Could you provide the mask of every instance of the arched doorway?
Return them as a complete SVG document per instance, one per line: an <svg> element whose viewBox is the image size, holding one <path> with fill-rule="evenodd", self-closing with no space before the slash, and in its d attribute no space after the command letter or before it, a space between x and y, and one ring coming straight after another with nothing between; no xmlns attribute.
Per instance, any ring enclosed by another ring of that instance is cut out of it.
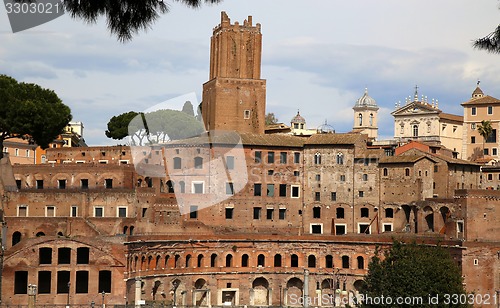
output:
<svg viewBox="0 0 500 308"><path fill-rule="evenodd" d="M251 303L253 302L253 306L254 305L259 306L265 306L269 305L269 284L267 280L263 277L259 277L254 280L252 284L253 297L253 301L252 300L252 295L251 298Z"/></svg>
<svg viewBox="0 0 500 308"><path fill-rule="evenodd" d="M302 298L303 294L303 281L298 278L294 278L289 279L286 285L285 304L285 305L296 306L302 306L299 304L303 301L299 300Z"/></svg>
<svg viewBox="0 0 500 308"><path fill-rule="evenodd" d="M210 299L208 286L206 280L202 278L201 278L197 280L196 281L194 285L195 290L193 292L193 304L198 307L201 306L208 306Z"/></svg>

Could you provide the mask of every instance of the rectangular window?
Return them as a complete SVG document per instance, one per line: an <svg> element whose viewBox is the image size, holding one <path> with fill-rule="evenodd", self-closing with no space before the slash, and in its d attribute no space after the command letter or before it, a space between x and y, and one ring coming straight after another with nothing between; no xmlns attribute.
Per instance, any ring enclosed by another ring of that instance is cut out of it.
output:
<svg viewBox="0 0 500 308"><path fill-rule="evenodd" d="M235 208L225 208L225 218L228 219L233 219L234 209Z"/></svg>
<svg viewBox="0 0 500 308"><path fill-rule="evenodd" d="M70 216L73 217L78 217L78 208L77 206L73 206L72 205L71 210Z"/></svg>
<svg viewBox="0 0 500 308"><path fill-rule="evenodd" d="M345 175L340 175L340 180L341 182L345 182L345 179L346 181Z"/></svg>
<svg viewBox="0 0 500 308"><path fill-rule="evenodd" d="M287 152L280 152L280 164L286 164L287 162Z"/></svg>
<svg viewBox="0 0 500 308"><path fill-rule="evenodd" d="M198 206L192 205L190 207L190 216L189 214L190 219L197 219L198 217Z"/></svg>
<svg viewBox="0 0 500 308"><path fill-rule="evenodd" d="M300 196L300 187L296 185L292 185L291 188L291 198L299 198Z"/></svg>
<svg viewBox="0 0 500 308"><path fill-rule="evenodd" d="M89 255L90 249L87 247L78 247L77 250L77 264L89 264Z"/></svg>
<svg viewBox="0 0 500 308"><path fill-rule="evenodd" d="M392 232L392 224L383 224L383 232Z"/></svg>
<svg viewBox="0 0 500 308"><path fill-rule="evenodd" d="M359 223L358 226L358 233L363 234L370 234L370 226L369 224L365 224Z"/></svg>
<svg viewBox="0 0 500 308"><path fill-rule="evenodd" d="M322 180L321 179L321 175L319 174L318 174L315 176L315 180L318 181Z"/></svg>
<svg viewBox="0 0 500 308"><path fill-rule="evenodd" d="M94 217L104 217L103 212L103 207L94 207Z"/></svg>
<svg viewBox="0 0 500 308"><path fill-rule="evenodd" d="M39 263L40 265L45 264L52 264L52 248L46 247L43 247L39 248Z"/></svg>
<svg viewBox="0 0 500 308"><path fill-rule="evenodd" d="M267 196L270 197L274 197L274 184L267 184Z"/></svg>
<svg viewBox="0 0 500 308"><path fill-rule="evenodd" d="M233 183L229 182L226 182L226 195L234 195L234 187Z"/></svg>
<svg viewBox="0 0 500 308"><path fill-rule="evenodd" d="M234 166L235 160L234 156L226 156L226 165L228 170L230 170L234 169Z"/></svg>
<svg viewBox="0 0 500 308"><path fill-rule="evenodd" d="M358 197L364 197L364 191L359 191L358 195L360 196Z"/></svg>
<svg viewBox="0 0 500 308"><path fill-rule="evenodd" d="M261 163L262 161L262 152L260 151L255 151L255 163Z"/></svg>
<svg viewBox="0 0 500 308"><path fill-rule="evenodd" d="M272 151L268 152L268 161L266 161L270 164L274 163L274 152L270 152Z"/></svg>
<svg viewBox="0 0 500 308"><path fill-rule="evenodd" d="M70 272L68 271L58 271L57 274L57 293L60 294L68 294L70 285L69 283L70 281Z"/></svg>
<svg viewBox="0 0 500 308"><path fill-rule="evenodd" d="M368 181L368 174L363 174L362 177L363 182L364 181Z"/></svg>
<svg viewBox="0 0 500 308"><path fill-rule="evenodd" d="M471 143L474 144L476 143L476 139L475 136L471 136Z"/></svg>
<svg viewBox="0 0 500 308"><path fill-rule="evenodd" d="M127 216L127 207L118 207L118 217L122 218L126 218Z"/></svg>
<svg viewBox="0 0 500 308"><path fill-rule="evenodd" d="M62 248L58 248L58 264L71 264L71 248L63 247Z"/></svg>
<svg viewBox="0 0 500 308"><path fill-rule="evenodd" d="M204 192L204 182L192 182L192 192L195 194L203 194Z"/></svg>
<svg viewBox="0 0 500 308"><path fill-rule="evenodd" d="M492 174L488 174L487 176L489 181L492 181L493 177L493 175Z"/></svg>
<svg viewBox="0 0 500 308"><path fill-rule="evenodd" d="M23 205L19 206L18 207L18 217L27 217L28 215L28 207Z"/></svg>
<svg viewBox="0 0 500 308"><path fill-rule="evenodd" d="M336 201L337 200L337 196L336 192L331 192L331 201Z"/></svg>
<svg viewBox="0 0 500 308"><path fill-rule="evenodd" d="M300 172L298 171L294 171L294 176L298 177L299 175L300 177Z"/></svg>
<svg viewBox="0 0 500 308"><path fill-rule="evenodd" d="M489 155L489 151L488 148L485 148L483 152L485 156L486 155Z"/></svg>
<svg viewBox="0 0 500 308"><path fill-rule="evenodd" d="M345 235L346 233L346 225L344 224L335 224L335 235Z"/></svg>
<svg viewBox="0 0 500 308"><path fill-rule="evenodd" d="M339 219L344 219L345 215L345 211L344 208L340 207L339 207L337 208L336 209L336 218Z"/></svg>
<svg viewBox="0 0 500 308"><path fill-rule="evenodd" d="M471 130L475 130L476 128L476 123L471 123Z"/></svg>
<svg viewBox="0 0 500 308"><path fill-rule="evenodd" d="M321 196L320 192L315 192L314 199L316 201L321 201Z"/></svg>
<svg viewBox="0 0 500 308"><path fill-rule="evenodd" d="M56 212L55 206L47 206L46 209L46 215L44 216L49 217L55 217L55 210Z"/></svg>
<svg viewBox="0 0 500 308"><path fill-rule="evenodd" d="M98 289L98 293L103 293L101 292L107 293L111 293L112 278L111 271L107 270L101 270L103 271L99 271Z"/></svg>
<svg viewBox="0 0 500 308"><path fill-rule="evenodd" d="M282 197L286 197L287 193L287 184L279 184L279 196Z"/></svg>
<svg viewBox="0 0 500 308"><path fill-rule="evenodd" d="M266 219L268 220L272 220L274 215L274 209L270 208L266 209Z"/></svg>
<svg viewBox="0 0 500 308"><path fill-rule="evenodd" d="M493 113L493 106L489 106L488 105L487 110L488 115L492 115Z"/></svg>
<svg viewBox="0 0 500 308"><path fill-rule="evenodd" d="M89 187L89 183L88 179L81 179L80 182L81 189L88 189Z"/></svg>
<svg viewBox="0 0 500 308"><path fill-rule="evenodd" d="M111 189L113 186L113 180L111 179L105 179L105 188L107 189Z"/></svg>
<svg viewBox="0 0 500 308"><path fill-rule="evenodd" d="M65 189L66 187L66 180L64 179L62 180L58 180L58 188L61 189Z"/></svg>
<svg viewBox="0 0 500 308"><path fill-rule="evenodd" d="M279 211L279 220L285 220L286 216L286 209L284 209L280 208Z"/></svg>
<svg viewBox="0 0 500 308"><path fill-rule="evenodd" d="M39 271L38 274L38 293L41 294L50 294L51 292L51 272L49 271Z"/></svg>
<svg viewBox="0 0 500 308"><path fill-rule="evenodd" d="M300 162L300 153L298 152L294 152L294 164L299 164Z"/></svg>
<svg viewBox="0 0 500 308"><path fill-rule="evenodd" d="M89 272L87 271L77 271L76 274L76 280L75 293L84 294L88 293L89 277Z"/></svg>
<svg viewBox="0 0 500 308"><path fill-rule="evenodd" d="M43 189L43 180L36 180L36 189Z"/></svg>
<svg viewBox="0 0 500 308"><path fill-rule="evenodd" d="M496 129L492 129L492 132L488 137L486 141L488 143L496 143L497 138L496 137L497 133Z"/></svg>
<svg viewBox="0 0 500 308"><path fill-rule="evenodd" d="M313 234L322 234L322 224L310 224L310 233Z"/></svg>
<svg viewBox="0 0 500 308"><path fill-rule="evenodd" d="M26 271L15 271L14 280L14 294L27 294L28 280L28 272Z"/></svg>
<svg viewBox="0 0 500 308"><path fill-rule="evenodd" d="M261 207L254 207L253 210L253 219L258 219L256 220L260 219L261 215Z"/></svg>
<svg viewBox="0 0 500 308"><path fill-rule="evenodd" d="M261 189L262 191L262 184L256 183L254 185L254 196L261 196L262 194Z"/></svg>
<svg viewBox="0 0 500 308"><path fill-rule="evenodd" d="M244 119L250 119L251 111L249 110L244 110Z"/></svg>
<svg viewBox="0 0 500 308"><path fill-rule="evenodd" d="M498 154L497 149L498 148L493 148L492 151L492 155L496 155L495 156Z"/></svg>
<svg viewBox="0 0 500 308"><path fill-rule="evenodd" d="M472 107L471 110L471 115L474 115L472 116L476 115L476 107Z"/></svg>

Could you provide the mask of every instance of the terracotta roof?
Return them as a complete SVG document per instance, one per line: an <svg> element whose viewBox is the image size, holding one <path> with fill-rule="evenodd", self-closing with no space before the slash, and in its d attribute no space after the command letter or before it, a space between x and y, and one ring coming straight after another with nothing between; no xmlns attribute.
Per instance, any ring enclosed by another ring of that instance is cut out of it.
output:
<svg viewBox="0 0 500 308"><path fill-rule="evenodd" d="M445 113L439 113L439 117L442 119L444 119L458 122L462 123L463 121L463 116L456 115Z"/></svg>
<svg viewBox="0 0 500 308"><path fill-rule="evenodd" d="M346 145L351 144L355 144L360 141L366 139L366 136L361 134L355 133L344 133L340 134L330 133L324 134L316 134L306 139L304 143L308 145L318 145L341 144Z"/></svg>
<svg viewBox="0 0 500 308"><path fill-rule="evenodd" d="M210 139L206 134L188 139L180 140L167 143L163 146L200 146L207 145L208 143L225 145L223 144L233 145L240 142L244 145L282 146L297 147L302 147L304 143L304 138L285 134L266 134L268 135L259 134L243 133L239 134L235 132L221 132L211 135Z"/></svg>
<svg viewBox="0 0 500 308"><path fill-rule="evenodd" d="M405 152L400 155L411 155L409 156L418 155L424 155L430 158L435 158L443 160L448 163L454 164L471 165L480 165L478 164L467 160L457 159L445 155L441 155L439 154L426 152L421 150L417 148L412 148ZM416 152L421 153L423 154L412 154ZM411 153L409 154L403 154L405 153Z"/></svg>
<svg viewBox="0 0 500 308"><path fill-rule="evenodd" d="M462 106L467 105L489 104L496 104L494 103L500 104L500 100L491 96L487 95L486 96L479 98L473 99L475 98L473 98L466 102L461 103Z"/></svg>
<svg viewBox="0 0 500 308"><path fill-rule="evenodd" d="M414 163L424 158L427 158L433 161L432 159L424 155L402 155L398 156L385 156L380 158L379 162L380 164L393 163Z"/></svg>
<svg viewBox="0 0 500 308"><path fill-rule="evenodd" d="M379 158L385 156L385 150L380 148L376 148L368 149L370 148L364 149L366 148L359 148L361 149L356 149L355 157L358 158Z"/></svg>

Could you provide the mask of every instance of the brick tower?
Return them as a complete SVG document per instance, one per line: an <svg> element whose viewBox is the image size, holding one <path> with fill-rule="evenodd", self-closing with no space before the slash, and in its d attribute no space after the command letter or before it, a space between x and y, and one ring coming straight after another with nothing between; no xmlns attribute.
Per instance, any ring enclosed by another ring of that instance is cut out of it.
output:
<svg viewBox="0 0 500 308"><path fill-rule="evenodd" d="M221 24L215 27L211 39L210 64L210 79L203 86L202 111L203 119L207 130L228 130L263 134L265 127L265 109L266 81L260 78L262 37L260 23L253 27L251 15L241 26L238 22L231 24L226 12L221 12Z"/></svg>

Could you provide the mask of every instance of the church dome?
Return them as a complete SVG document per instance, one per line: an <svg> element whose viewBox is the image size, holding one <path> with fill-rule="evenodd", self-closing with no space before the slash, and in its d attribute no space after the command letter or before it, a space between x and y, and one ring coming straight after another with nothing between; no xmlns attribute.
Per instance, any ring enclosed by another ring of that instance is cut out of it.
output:
<svg viewBox="0 0 500 308"><path fill-rule="evenodd" d="M317 128L317 133L320 134L331 133L335 133L335 131L334 127L326 123L328 122L325 119L325 123L321 125Z"/></svg>
<svg viewBox="0 0 500 308"><path fill-rule="evenodd" d="M301 116L299 111L298 111L296 116L292 118L291 122L292 124L296 123L301 124L305 124L305 118Z"/></svg>
<svg viewBox="0 0 500 308"><path fill-rule="evenodd" d="M368 91L365 87L365 91L362 97L358 99L354 107L376 107L378 108L376 101L371 97L368 95Z"/></svg>

